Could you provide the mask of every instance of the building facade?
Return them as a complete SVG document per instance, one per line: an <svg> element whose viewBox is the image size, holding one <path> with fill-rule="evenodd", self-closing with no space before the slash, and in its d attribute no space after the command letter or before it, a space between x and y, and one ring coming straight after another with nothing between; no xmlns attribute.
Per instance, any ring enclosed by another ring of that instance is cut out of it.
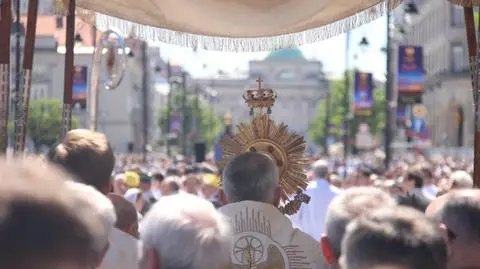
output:
<svg viewBox="0 0 480 269"><path fill-rule="evenodd" d="M147 48L147 86L145 102L143 96L142 84L143 66L140 47L128 48L131 52L126 58L126 71L122 81L117 89L110 91L104 90L105 76L101 74L99 84L99 93L97 113L97 130L106 134L112 146L116 152L126 152L131 149L137 152L141 152L144 142L144 116L143 109L147 106L147 144L152 139L158 127L155 123L156 112L153 103L155 93L153 89L153 82L154 62L161 61L158 48ZM65 18L53 16L38 16L37 32L32 73L31 99L63 99L65 40ZM75 46L74 65L86 68L87 72L87 80L86 91L90 94L91 73L95 39L95 33L91 26L78 20L76 34L80 37ZM89 110L90 106L88 96L86 109L74 109L73 114L79 120L81 128L89 128L90 124ZM15 43L12 39L11 67L14 72L15 54ZM26 19L24 16L21 21L25 24ZM23 55L23 46L20 51Z"/></svg>
<svg viewBox="0 0 480 269"><path fill-rule="evenodd" d="M272 88L277 91L278 95L276 102L272 110L272 118L288 124L289 129L301 135L307 136L308 127L316 112L319 101L326 97L329 89L329 84L323 69L322 63L314 60L307 60L299 49L283 49L269 54L263 61L250 61L248 74L238 78L232 78L228 76L220 76L208 79L198 79L194 81L199 85L213 89L217 95L212 105L217 114L231 114L234 125L250 119L249 110L242 97L243 91L247 88L257 88L257 81L260 77L264 88Z"/></svg>
<svg viewBox="0 0 480 269"><path fill-rule="evenodd" d="M460 146L472 146L474 139L474 121L472 91L468 67L468 55L466 41L466 35L463 8L451 4L447 1L429 0L415 0L419 10L419 15L412 17L412 24L406 35L405 44L423 46L424 50L424 62L427 81L423 101L427 108L427 119L432 135L432 141L435 146L455 147Z"/></svg>

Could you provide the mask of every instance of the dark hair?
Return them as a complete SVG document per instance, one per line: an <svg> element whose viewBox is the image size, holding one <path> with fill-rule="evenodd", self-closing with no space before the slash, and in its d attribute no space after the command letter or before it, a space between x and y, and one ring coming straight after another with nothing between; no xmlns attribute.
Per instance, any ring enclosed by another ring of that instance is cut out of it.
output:
<svg viewBox="0 0 480 269"><path fill-rule="evenodd" d="M425 162L418 164L418 169L423 173L426 178L433 178L433 174L432 167L429 163Z"/></svg>
<svg viewBox="0 0 480 269"><path fill-rule="evenodd" d="M6 180L0 184L0 252L3 256L0 260L0 268L21 268L28 269L52 267L60 262L72 262L82 266L90 266L96 263L100 256L97 241L102 235L102 224L100 218L92 217L91 208L87 201L79 199L63 182L69 176L53 167L47 167L30 161L29 162L17 160L8 164L0 162L0 177Z"/></svg>
<svg viewBox="0 0 480 269"><path fill-rule="evenodd" d="M425 175L419 167L410 167L407 171L404 177L405 180L412 181L413 179L415 188L422 188L424 184Z"/></svg>
<svg viewBox="0 0 480 269"><path fill-rule="evenodd" d="M107 138L104 134L84 129L76 129L68 132L61 143L55 147L54 151L48 154L50 161L61 166L74 175L83 183L94 187L99 191L106 194L110 188L111 176L115 163L115 158Z"/></svg>
<svg viewBox="0 0 480 269"><path fill-rule="evenodd" d="M372 268L379 265L398 265L410 269L445 269L447 264L447 248L443 238L438 229L436 222L427 218L423 213L407 207L398 206L393 208L384 208L369 212L350 223L342 245L345 257L344 269L361 269Z"/></svg>
<svg viewBox="0 0 480 269"><path fill-rule="evenodd" d="M152 175L152 180L155 180L161 182L165 179L164 175L161 173L156 173Z"/></svg>

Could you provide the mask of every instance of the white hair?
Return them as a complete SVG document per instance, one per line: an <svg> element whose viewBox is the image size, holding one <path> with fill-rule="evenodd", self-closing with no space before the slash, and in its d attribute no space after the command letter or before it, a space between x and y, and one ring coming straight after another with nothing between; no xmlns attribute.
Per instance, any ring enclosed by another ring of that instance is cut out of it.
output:
<svg viewBox="0 0 480 269"><path fill-rule="evenodd" d="M86 202L92 209L93 214L101 219L103 226L104 234L103 232L104 237L100 239L98 243L99 250L103 250L108 243L111 234L116 222L116 215L114 207L110 200L105 196L94 188L88 185L82 183L71 181L66 181L67 188L71 190L77 196L76 198L80 199Z"/></svg>
<svg viewBox="0 0 480 269"><path fill-rule="evenodd" d="M231 239L230 226L222 214L216 210L210 202L199 197L189 194L178 194L160 198L146 215L141 223L140 231L143 247L145 249L155 249L160 258L162 269L218 269L228 264L230 257ZM146 253L143 253L143 261Z"/></svg>
<svg viewBox="0 0 480 269"><path fill-rule="evenodd" d="M365 213L371 210L386 206L386 207L393 206L397 204L394 198L386 192L380 189L373 187L355 187L346 190L334 198L329 205L326 218L326 233L336 257L338 259L341 253L341 244L345 233L346 227L352 220Z"/></svg>
<svg viewBox="0 0 480 269"><path fill-rule="evenodd" d="M470 174L465 171L454 171L450 176L450 183L452 187L469 189L473 188L473 180Z"/></svg>

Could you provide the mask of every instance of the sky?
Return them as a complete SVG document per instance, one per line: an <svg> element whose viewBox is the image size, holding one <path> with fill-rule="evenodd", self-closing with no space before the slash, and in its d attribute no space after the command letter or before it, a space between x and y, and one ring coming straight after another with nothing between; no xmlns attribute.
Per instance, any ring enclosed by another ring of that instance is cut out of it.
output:
<svg viewBox="0 0 480 269"><path fill-rule="evenodd" d="M169 60L174 64L182 65L193 77L211 77L216 74L221 70L229 74L248 70L248 62L252 60L261 60L267 56L269 52L251 53L241 53L210 51L199 50L195 53L192 49L168 44L160 44L160 52L163 59ZM368 24L366 24L352 31L350 39L350 47L351 49L349 58L350 68L357 68L364 72L372 72L376 80L385 80L386 58L385 54L381 49L385 47L386 41L386 18L382 17ZM327 75L332 78L337 78L341 77L345 69L345 59L346 35L344 34L318 43L306 45L299 47L307 59L322 61ZM358 45L363 37L366 37L370 44L367 48L360 48Z"/></svg>

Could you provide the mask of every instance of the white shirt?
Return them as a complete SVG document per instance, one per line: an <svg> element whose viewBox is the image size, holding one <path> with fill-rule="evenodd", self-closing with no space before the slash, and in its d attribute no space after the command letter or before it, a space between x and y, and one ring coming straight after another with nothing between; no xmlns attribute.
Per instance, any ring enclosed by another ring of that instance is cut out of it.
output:
<svg viewBox="0 0 480 269"><path fill-rule="evenodd" d="M434 184L424 185L423 190L424 194L430 199L432 200L435 199L438 193L438 189Z"/></svg>
<svg viewBox="0 0 480 269"><path fill-rule="evenodd" d="M317 179L317 180L310 182L305 192L311 198L309 204L303 204L298 212L290 217L293 224L301 230L308 234L316 240L319 241L324 230L325 226L325 221L328 207L333 198L341 192L341 190L322 179Z"/></svg>
<svg viewBox="0 0 480 269"><path fill-rule="evenodd" d="M98 268L101 269L138 269L138 241L133 237L116 228L115 227L109 239L109 248L101 264Z"/></svg>

